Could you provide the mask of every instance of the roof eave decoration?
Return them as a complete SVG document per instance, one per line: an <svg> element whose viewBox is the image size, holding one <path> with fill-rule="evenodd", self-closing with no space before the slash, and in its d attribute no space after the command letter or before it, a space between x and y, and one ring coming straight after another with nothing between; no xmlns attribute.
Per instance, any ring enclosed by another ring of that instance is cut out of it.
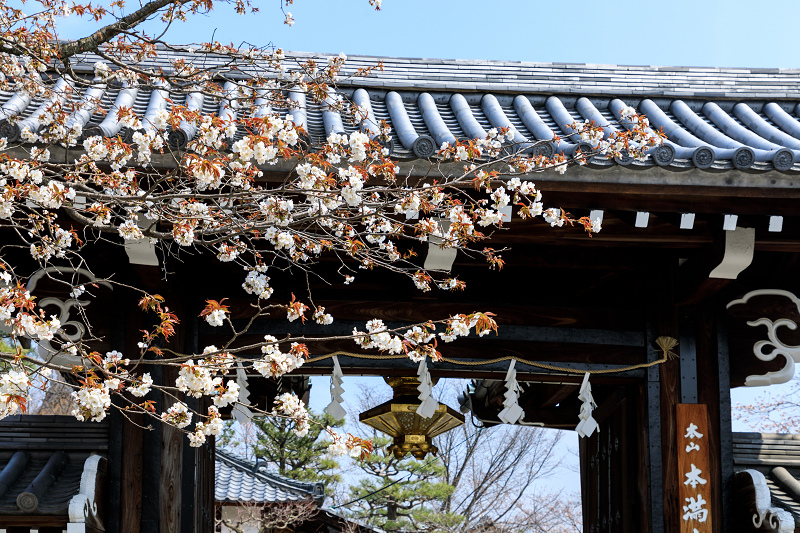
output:
<svg viewBox="0 0 800 533"><path fill-rule="evenodd" d="M53 76L57 89L50 99L71 99L75 109L69 122L81 125L85 135L117 136L129 139L133 133L120 125L113 110L130 106L139 118L146 119L174 104L236 120L273 112L307 129L312 144L322 143L331 133L347 133L359 129L376 138L382 119L392 127L391 139L386 144L396 159L432 158L443 143L484 137L493 128L511 128L513 149L536 155L587 153L592 148L571 125L591 121L603 128L605 138L628 125L621 118L622 109L631 105L647 116L653 129L663 131L667 138L663 145L651 150L643 162L627 157L610 160L601 155L591 158L591 165L619 165L641 168L656 167L800 172L800 93L797 82L800 71L775 69L730 69L649 67L350 57L338 90L368 112L358 123L332 108L312 102L294 88L278 89L293 106L287 109L270 108L264 95L246 99L239 97L239 87L247 84L248 72L258 70L258 63L240 64L238 73L230 70L229 58L186 52L162 52L137 67L166 72L175 58L197 62L210 69L219 68L220 95L216 98L195 90L158 85L137 87L93 79L78 80ZM20 94L0 94L0 133L11 142L25 139L25 132L37 133L48 103ZM169 133L169 146L183 150L197 133L197 126L185 122ZM381 60L384 71L374 71L367 77L346 79L348 71L375 64ZM310 56L303 54L287 55L287 64ZM81 65L91 67L93 57L87 54ZM229 145L245 134L241 127Z"/></svg>

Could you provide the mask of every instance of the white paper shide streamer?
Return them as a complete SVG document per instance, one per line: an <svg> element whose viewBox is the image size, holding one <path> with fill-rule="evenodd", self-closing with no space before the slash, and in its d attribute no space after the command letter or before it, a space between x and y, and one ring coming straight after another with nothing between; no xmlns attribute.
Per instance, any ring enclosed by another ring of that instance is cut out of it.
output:
<svg viewBox="0 0 800 533"><path fill-rule="evenodd" d="M237 367L236 372L237 378L237 382L240 391L239 395L239 399L234 405L232 409L232 415L235 420L240 423L251 421L253 414L251 410L242 404L249 404L249 392L246 372L241 362L237 362Z"/></svg>
<svg viewBox="0 0 800 533"><path fill-rule="evenodd" d="M342 397L344 390L342 386L343 382L343 374L337 357L333 355L333 373L332 371L330 390L332 399L329 405L323 410L338 420L344 418L347 413L341 404L343 400Z"/></svg>
<svg viewBox="0 0 800 533"><path fill-rule="evenodd" d="M585 375L579 391L579 399L583 402L579 415L580 421L576 428L576 431L580 437L590 437L594 431L599 431L598 425L591 412L598 407L593 398L589 381L590 374L587 372Z"/></svg>
<svg viewBox="0 0 800 533"><path fill-rule="evenodd" d="M423 359L420 363L418 370L418 377L420 384L417 389L421 392L418 398L422 403L416 408L416 413L423 418L430 418L435 414L438 408L439 404L432 396L432 389L433 387L431 378L427 368L427 359Z"/></svg>
<svg viewBox="0 0 800 533"><path fill-rule="evenodd" d="M516 379L515 360L511 359L505 380L506 386L505 399L503 403L504 409L499 412L498 417L502 422L509 424L516 424L524 415L523 409L519 406L518 401L520 393L520 388Z"/></svg>

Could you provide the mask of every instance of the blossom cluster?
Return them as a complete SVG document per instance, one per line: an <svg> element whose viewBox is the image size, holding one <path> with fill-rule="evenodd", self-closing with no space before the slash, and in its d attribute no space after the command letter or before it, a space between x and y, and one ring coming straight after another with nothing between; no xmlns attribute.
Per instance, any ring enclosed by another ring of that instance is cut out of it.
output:
<svg viewBox="0 0 800 533"><path fill-rule="evenodd" d="M400 336L391 334L381 319L372 319L366 323L366 332L360 331L355 327L352 333L356 344L364 349L375 349L393 354L403 353L414 362L419 362L428 357L435 361L441 360L441 355L436 349L435 344L436 332L436 323L432 322L413 326ZM497 330L497 325L493 318L491 313L483 313L478 312L467 315L463 314L453 316L441 322L445 325L445 331L438 334L439 338L445 342L452 342L460 336L468 336L473 329L478 336L483 336Z"/></svg>
<svg viewBox="0 0 800 533"><path fill-rule="evenodd" d="M29 291L18 285L13 285L0 286L0 323L6 326L10 326L14 335L23 335L36 340L52 340L61 327L61 321L53 315L46 319L43 312L36 310L34 300ZM5 283L11 282L11 276L6 272L1 272L0 277Z"/></svg>
<svg viewBox="0 0 800 533"><path fill-rule="evenodd" d="M351 434L343 435L338 433L329 426L325 428L326 435L330 437L331 441L326 450L326 454L332 458L344 456L348 456L359 459L364 459L373 449L371 441L354 436Z"/></svg>
<svg viewBox="0 0 800 533"><path fill-rule="evenodd" d="M212 405L208 409L206 420L197 422L195 426L195 431L188 434L189 442L191 447L198 447L205 443L208 436L217 436L222 432L223 424L218 408Z"/></svg>
<svg viewBox="0 0 800 533"><path fill-rule="evenodd" d="M296 343L292 343L291 348L289 352L282 352L279 347L277 339L273 336L269 335L265 335L263 344L261 350L264 355L261 359L253 362L253 369L260 373L265 377L277 378L302 366L304 361L304 355L307 356L307 351L303 350L300 344Z"/></svg>
<svg viewBox="0 0 800 533"><path fill-rule="evenodd" d="M13 415L20 411L24 413L28 402L30 398L30 392L31 382L24 368L20 366L18 370L9 370L0 376L0 419Z"/></svg>
<svg viewBox="0 0 800 533"><path fill-rule="evenodd" d="M96 379L88 378L79 389L71 393L75 406L71 414L81 421L89 420L99 422L103 420L107 415L107 411L111 404L111 393L117 391L122 385L120 379L116 378L112 378L101 381Z"/></svg>
<svg viewBox="0 0 800 533"><path fill-rule="evenodd" d="M299 437L303 437L307 435L310 428L310 417L304 403L294 393L283 393L275 398L272 414L288 418L292 423L292 432Z"/></svg>
<svg viewBox="0 0 800 533"><path fill-rule="evenodd" d="M195 365L193 360L190 359L181 365L179 376L176 381L176 386L180 391L185 392L191 396L198 398L204 395L211 395L222 382L223 377L212 377L212 371L203 364Z"/></svg>
<svg viewBox="0 0 800 533"><path fill-rule="evenodd" d="M160 418L164 422L175 426L182 429L188 426L191 422L193 414L185 403L178 401L173 404L167 411L162 413Z"/></svg>
<svg viewBox="0 0 800 533"><path fill-rule="evenodd" d="M144 373L139 380L137 380L135 385L132 385L127 388L127 391L137 397L143 397L149 393L151 389L153 384L153 380L149 373Z"/></svg>
<svg viewBox="0 0 800 533"><path fill-rule="evenodd" d="M612 158L628 156L640 161L647 160L649 150L660 144L663 138L661 134L651 129L647 117L640 115L632 106L625 106L620 112L620 124L625 130L624 132L613 126L602 126L588 120L580 124L575 123L571 126L573 130L579 131L581 140L589 143L597 154Z"/></svg>

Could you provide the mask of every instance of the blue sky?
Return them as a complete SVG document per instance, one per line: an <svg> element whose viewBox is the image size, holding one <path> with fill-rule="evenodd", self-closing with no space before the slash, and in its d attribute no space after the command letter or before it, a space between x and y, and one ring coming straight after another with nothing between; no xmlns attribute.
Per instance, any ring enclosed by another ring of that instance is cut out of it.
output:
<svg viewBox="0 0 800 533"><path fill-rule="evenodd" d="M239 17L225 4L209 15L193 17L187 22L174 25L167 34L170 42L185 43L215 39L224 43L276 44L284 50L411 57L520 60L526 61L733 67L800 67L796 50L796 21L800 11L798 0L763 0L757 3L741 0L676 0L664 2L576 0L568 3L534 0L384 0L382 12L373 11L366 0L297 0L285 9L292 12L297 23L292 27L284 25L279 0L255 3L262 12ZM92 28L72 17L63 26L62 38L82 35Z"/></svg>

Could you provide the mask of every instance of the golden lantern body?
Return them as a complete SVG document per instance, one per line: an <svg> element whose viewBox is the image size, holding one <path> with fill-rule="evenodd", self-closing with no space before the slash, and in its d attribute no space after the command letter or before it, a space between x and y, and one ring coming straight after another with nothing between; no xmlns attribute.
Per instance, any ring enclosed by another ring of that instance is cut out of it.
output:
<svg viewBox="0 0 800 533"><path fill-rule="evenodd" d="M426 419L415 413L421 403L415 392L419 382L415 377L404 377L400 378L385 378L394 391L393 399L359 414L359 420L381 432L393 437L393 444L387 448L398 460L410 452L416 459L423 459L429 452L437 456L438 450L432 443L433 438L464 423L465 417L448 406L440 403L432 417Z"/></svg>

